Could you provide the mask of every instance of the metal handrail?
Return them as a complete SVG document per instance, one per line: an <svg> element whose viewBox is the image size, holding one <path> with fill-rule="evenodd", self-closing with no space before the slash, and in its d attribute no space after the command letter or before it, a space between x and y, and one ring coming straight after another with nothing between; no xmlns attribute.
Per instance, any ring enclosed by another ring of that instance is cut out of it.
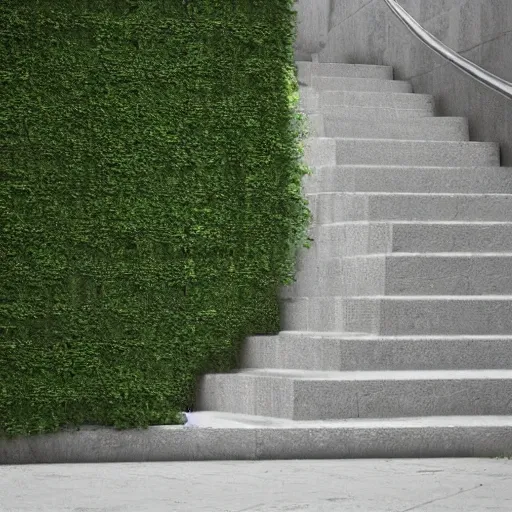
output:
<svg viewBox="0 0 512 512"><path fill-rule="evenodd" d="M460 55L440 41L427 31L395 0L384 0L390 9L405 26L425 44L435 52L449 61L462 71L486 86L510 99L512 99L512 84L489 72Z"/></svg>

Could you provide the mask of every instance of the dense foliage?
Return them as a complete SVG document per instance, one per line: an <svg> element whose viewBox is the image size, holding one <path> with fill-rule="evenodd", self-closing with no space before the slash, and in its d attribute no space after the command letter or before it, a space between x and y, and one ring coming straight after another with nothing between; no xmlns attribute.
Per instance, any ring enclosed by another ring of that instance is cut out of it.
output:
<svg viewBox="0 0 512 512"><path fill-rule="evenodd" d="M304 242L309 213L301 195L300 126L294 105L297 88L293 61L294 17L291 0L1 0L0 9L1 114L0 209L0 434L9 436L54 431L66 425L99 424L122 428L181 422L178 413L193 405L196 380L201 373L234 368L241 341L249 334L278 332L279 324L277 289L294 278L295 248Z"/></svg>

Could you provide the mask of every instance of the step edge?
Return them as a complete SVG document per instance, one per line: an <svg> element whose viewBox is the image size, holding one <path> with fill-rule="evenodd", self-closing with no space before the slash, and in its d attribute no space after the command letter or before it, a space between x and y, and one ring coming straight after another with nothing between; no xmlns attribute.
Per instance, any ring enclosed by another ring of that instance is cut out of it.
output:
<svg viewBox="0 0 512 512"><path fill-rule="evenodd" d="M485 382L506 381L512 381L512 369L488 369L472 370L468 369L432 370L354 370L350 371L318 370L310 370L279 368L244 368L229 372L204 374L210 378L234 378L241 377L285 379L295 381L324 381L347 382L399 382L406 381L410 382L473 381Z"/></svg>

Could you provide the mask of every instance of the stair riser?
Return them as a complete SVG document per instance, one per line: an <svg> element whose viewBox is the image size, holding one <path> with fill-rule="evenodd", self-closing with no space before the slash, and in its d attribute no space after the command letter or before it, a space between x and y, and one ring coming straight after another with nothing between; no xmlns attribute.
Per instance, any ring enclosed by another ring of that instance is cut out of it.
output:
<svg viewBox="0 0 512 512"><path fill-rule="evenodd" d="M512 224L479 224L475 223L457 224L398 224L390 222L376 223L362 223L332 224L328 225L313 225L310 229L310 236L313 240L312 249L318 259L337 258L347 256L393 252L408 253L441 253L450 252L512 253Z"/></svg>
<svg viewBox="0 0 512 512"><path fill-rule="evenodd" d="M424 416L478 415L503 415L512 414L512 380L501 379L463 380L415 380L347 381L325 380L297 380L286 378L237 374L206 375L202 380L198 396L198 405L200 409L300 420L320 420L350 418L378 418Z"/></svg>
<svg viewBox="0 0 512 512"><path fill-rule="evenodd" d="M318 138L309 140L306 146L305 158L307 163L312 166L357 165L378 165L433 166L443 167L450 166L500 166L499 146L493 143L416 141Z"/></svg>
<svg viewBox="0 0 512 512"><path fill-rule="evenodd" d="M310 258L296 274L296 282L290 285L284 286L280 289L280 298L285 299L323 297L340 297L382 295L386 295L386 258L382 257L360 258L334 258L322 260Z"/></svg>
<svg viewBox="0 0 512 512"><path fill-rule="evenodd" d="M319 91L352 91L383 92L406 93L412 93L412 85L408 82L397 80L381 80L362 78L348 78L332 76L321 76L315 75L311 77L311 87Z"/></svg>
<svg viewBox="0 0 512 512"><path fill-rule="evenodd" d="M265 377L259 377L237 374L206 374L200 380L196 397L196 410L209 411L232 412L236 413L294 419L294 405L293 401L294 389L294 382L290 379L280 379Z"/></svg>
<svg viewBox="0 0 512 512"><path fill-rule="evenodd" d="M357 91L380 92L412 93L412 85L404 81L355 78L332 77L315 75L311 77L311 87L320 91L324 90L339 91Z"/></svg>
<svg viewBox="0 0 512 512"><path fill-rule="evenodd" d="M314 261L340 257L381 253L390 253L393 249L393 240L392 236L393 230L392 224L382 223L377 224L367 223L359 224L348 224L312 226L309 231L312 247L309 249L302 250L307 254L309 261L314 260Z"/></svg>
<svg viewBox="0 0 512 512"><path fill-rule="evenodd" d="M314 371L360 371L441 370L486 369L512 369L512 340L508 339L479 340L470 338L420 339L336 339L312 337L306 333L302 336L295 335L287 337L283 335L271 337L258 336L248 338L244 343L241 362L242 368L261 368L294 369Z"/></svg>
<svg viewBox="0 0 512 512"><path fill-rule="evenodd" d="M428 299L416 300L383 298L379 299L369 297L360 299L333 297L301 297L301 298L281 300L281 330L325 332L361 332L378 335L393 336L414 335L512 335L512 300L506 298L493 300L475 299Z"/></svg>
<svg viewBox="0 0 512 512"><path fill-rule="evenodd" d="M398 195L378 196L344 193L308 195L309 208L313 215L313 222L317 224L327 224L341 222L366 220L370 221L391 220L424 221L512 221L512 196L473 196L465 197L445 196L441 197L429 196L402 196Z"/></svg>
<svg viewBox="0 0 512 512"><path fill-rule="evenodd" d="M395 224L393 228L392 241L393 252L485 252L489 253L496 252L512 252L512 224L478 225L465 224L459 225L403 225Z"/></svg>
<svg viewBox="0 0 512 512"><path fill-rule="evenodd" d="M314 111L325 108L344 106L350 107L392 109L393 110L425 110L434 111L435 107L433 97L429 95L392 93L386 92L344 91L321 91L311 88L301 88L299 92L301 108L307 111Z"/></svg>
<svg viewBox="0 0 512 512"><path fill-rule="evenodd" d="M389 302L383 301L380 307L380 327L379 332L386 335L401 334L427 334L440 335L444 334L489 335L512 334L512 300L502 300L482 301L474 300L468 301L462 300L442 301L398 301ZM364 316L368 309L362 306L363 317L359 317L355 323L364 324L365 320ZM349 329L350 329L350 322L346 322Z"/></svg>
<svg viewBox="0 0 512 512"><path fill-rule="evenodd" d="M297 62L298 74L298 81L306 85L311 85L313 77L318 76L356 78L376 79L381 80L393 80L393 71L391 67L385 66L349 65L343 64L327 63Z"/></svg>
<svg viewBox="0 0 512 512"><path fill-rule="evenodd" d="M316 297L321 296L366 296L469 295L512 295L512 257L397 257L373 256L371 257L337 258L325 260L308 260L297 273L297 281L291 285L282 287L280 291L280 298Z"/></svg>
<svg viewBox="0 0 512 512"><path fill-rule="evenodd" d="M437 458L450 457L454 458L471 457L490 458L512 453L512 427L471 427L461 428L454 425L449 427L374 428L370 427L366 429L350 428L341 430L320 428L316 430L308 429L305 433L302 429L270 430L257 433L258 458L271 460L282 459L342 459L367 458L372 459ZM241 444L237 437L237 447ZM201 453L211 453L203 449ZM209 442L208 447L213 443Z"/></svg>
<svg viewBox="0 0 512 512"><path fill-rule="evenodd" d="M383 123L415 121L425 119L434 119L435 112L433 108L423 109L409 109L387 108L337 105L339 106L324 106L316 108L311 107L307 109L304 105L301 109L309 118L318 115L335 117L350 122Z"/></svg>
<svg viewBox="0 0 512 512"><path fill-rule="evenodd" d="M154 462L168 461L175 465L177 461L215 461L215 465L219 466L218 461L265 460L303 460L372 458L376 459L405 458L478 457L482 458L501 457L512 452L512 426L493 420L473 423L468 416L469 422L462 424L458 418L452 425L440 425L396 423L392 420L383 420L387 424L346 426L345 422L333 428L326 428L317 424L295 428L261 428L254 426L247 428L219 428L217 422L213 421L212 428L188 428L151 426L147 429L113 431L109 428L70 433L64 432L47 436L30 436L14 439L0 438L0 457L3 464L52 464Z"/></svg>
<svg viewBox="0 0 512 512"><path fill-rule="evenodd" d="M512 257L481 257L445 258L439 257L433 258L420 257L416 258L387 258L385 265L385 295L512 295Z"/></svg>
<svg viewBox="0 0 512 512"><path fill-rule="evenodd" d="M402 168L392 167L387 168L383 167L346 166L320 169L316 169L313 175L303 177L303 193L335 192L384 192L407 193L512 193L512 172L507 168L496 167L491 169L487 168L419 168L415 166Z"/></svg>
<svg viewBox="0 0 512 512"><path fill-rule="evenodd" d="M312 114L308 116L309 135L315 137L327 137L377 139L420 140L445 141L469 141L468 125L466 120L459 118L442 118L428 117L405 120L399 122L383 121L371 122L353 120L320 114Z"/></svg>
<svg viewBox="0 0 512 512"><path fill-rule="evenodd" d="M416 109L435 110L434 96L422 94L408 94L384 92L339 91L317 91L312 96L318 97L318 107L324 106L328 107L341 105L352 106L387 108L398 109Z"/></svg>

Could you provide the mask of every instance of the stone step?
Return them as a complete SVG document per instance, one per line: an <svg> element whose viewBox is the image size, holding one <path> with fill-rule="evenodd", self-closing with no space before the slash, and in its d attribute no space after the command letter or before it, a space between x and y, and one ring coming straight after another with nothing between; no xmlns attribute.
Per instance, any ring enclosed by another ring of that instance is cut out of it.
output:
<svg viewBox="0 0 512 512"><path fill-rule="evenodd" d="M469 131L467 119L454 117L422 117L407 119L403 119L399 121L379 120L372 122L348 119L344 117L335 116L327 114L313 114L308 116L309 136L318 137L381 139L451 141L469 141Z"/></svg>
<svg viewBox="0 0 512 512"><path fill-rule="evenodd" d="M246 339L243 346L240 363L242 368L262 368L337 371L412 370L512 369L512 336L372 336L360 334L326 333L318 333L295 331L282 331L276 336L251 336Z"/></svg>
<svg viewBox="0 0 512 512"><path fill-rule="evenodd" d="M406 254L395 253L390 255L359 256L327 261L319 267L317 289L328 295L364 296L371 295L512 295L512 254L453 253L423 254ZM315 289L303 287L304 295Z"/></svg>
<svg viewBox="0 0 512 512"><path fill-rule="evenodd" d="M431 296L371 296L351 297L337 296L299 297L291 299L281 299L281 329L326 332L362 332L378 335L507 335L512 334L512 296L506 295L464 296L460 295L446 296Z"/></svg>
<svg viewBox="0 0 512 512"><path fill-rule="evenodd" d="M434 193L426 194L339 192L329 192L327 193L311 193L306 195L313 218L314 224L327 224L340 222L364 220L375 221L384 220L437 221L512 221L512 194L446 194Z"/></svg>
<svg viewBox="0 0 512 512"><path fill-rule="evenodd" d="M92 425L50 434L18 437L14 439L0 438L0 459L3 464L52 464L201 461L265 460L366 458L499 457L512 453L512 416L460 416L296 421L277 418L209 411L187 413L187 425L157 425L142 429L117 429Z"/></svg>
<svg viewBox="0 0 512 512"><path fill-rule="evenodd" d="M493 254L471 253L466 254L450 253L427 254L395 253L317 260L310 260L307 266L297 272L295 284L281 287L280 298L328 296L340 296L427 295L512 295L512 254Z"/></svg>
<svg viewBox="0 0 512 512"><path fill-rule="evenodd" d="M323 259L357 255L395 252L404 253L436 253L455 252L512 253L512 222L423 221L383 221L377 222L355 221L348 222L318 225L310 228L313 249L319 259Z"/></svg>
<svg viewBox="0 0 512 512"><path fill-rule="evenodd" d="M302 108L301 111L309 117L316 115L327 115L348 121L373 122L399 122L418 119L434 117L435 113L434 106L428 108L416 109L406 109L356 106L338 105L332 106L323 106L309 110Z"/></svg>
<svg viewBox="0 0 512 512"><path fill-rule="evenodd" d="M512 415L512 370L470 370L334 372L275 369L252 369L229 374L207 374L201 379L196 401L199 411L217 411L300 420L320 420L350 418L379 418L433 416L484 415Z"/></svg>
<svg viewBox="0 0 512 512"><path fill-rule="evenodd" d="M456 167L395 166L394 166L345 165L347 166L325 166L316 168L312 175L306 175L303 180L304 193L333 192L378 192L401 193L512 193L512 168L502 167L486 167L482 166Z"/></svg>
<svg viewBox="0 0 512 512"><path fill-rule="evenodd" d="M393 252L512 252L512 223L487 222L476 222L416 223L418 224L404 222L393 225Z"/></svg>
<svg viewBox="0 0 512 512"><path fill-rule="evenodd" d="M467 119L435 117L435 103L431 95L413 94L410 83L394 81L391 67L318 63L316 55L312 62L298 62L301 110L308 115L311 136L306 145L305 162L316 170L303 181L314 219L310 231L312 249L298 252L296 283L280 290L281 332L276 336L254 336L247 338L239 359L243 369L232 373L203 375L195 402L201 413L193 413L196 426L254 431L256 447L266 454L275 454L276 445L289 457L381 456L472 455L489 452L497 446L512 452L512 171L501 168L498 144L470 142Z"/></svg>
<svg viewBox="0 0 512 512"><path fill-rule="evenodd" d="M393 80L393 67L388 66L348 64L336 63L321 63L302 61L298 61L297 64L298 77L299 83L306 85L311 85L312 81L315 76L355 78L360 78L386 80Z"/></svg>
<svg viewBox="0 0 512 512"><path fill-rule="evenodd" d="M358 91L379 92L387 92L412 93L412 86L410 82L394 80L386 80L328 76L323 76L315 75L311 77L311 87L318 90Z"/></svg>
<svg viewBox="0 0 512 512"><path fill-rule="evenodd" d="M297 421L268 417L205 411L188 414L191 428L186 431L181 444L165 443L165 446L171 446L181 454L173 454L172 460L210 460L229 459L233 460L256 459L263 460L298 459L393 458L480 457L501 457L512 452L512 416L443 416L373 419L354 419L307 421ZM163 460L160 442L154 456L156 460ZM13 458L8 462L21 463L20 458ZM68 458L58 461L67 462ZM139 460L154 460L143 458Z"/></svg>
<svg viewBox="0 0 512 512"><path fill-rule="evenodd" d="M433 95L405 93L383 92L351 91L341 91L317 90L313 88L303 88L300 88L300 104L302 110L308 113L313 113L327 109L327 111L333 107L359 107L363 109L370 108L392 110L420 110L435 111L435 105Z"/></svg>
<svg viewBox="0 0 512 512"><path fill-rule="evenodd" d="M449 141L425 141L370 139L326 138L309 138L306 145L305 158L306 163L311 166L362 165L426 166L452 167L467 166L500 166L499 144L483 142Z"/></svg>

